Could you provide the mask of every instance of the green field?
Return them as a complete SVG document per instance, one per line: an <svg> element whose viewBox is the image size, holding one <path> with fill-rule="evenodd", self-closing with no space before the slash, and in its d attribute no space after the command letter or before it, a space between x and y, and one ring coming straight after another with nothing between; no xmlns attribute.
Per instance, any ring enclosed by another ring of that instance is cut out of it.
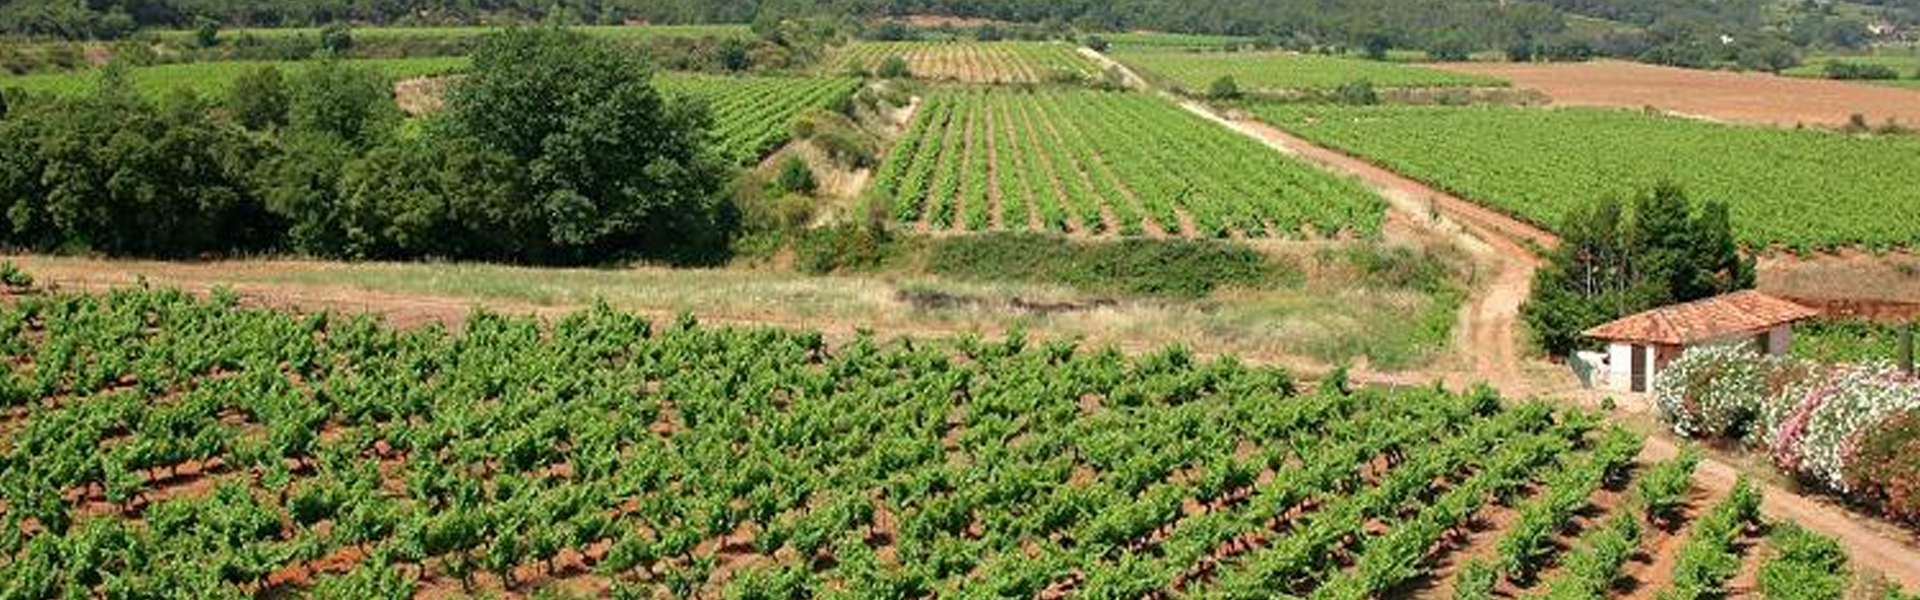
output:
<svg viewBox="0 0 1920 600"><path fill-rule="evenodd" d="M245 72L258 66L274 66L291 73L314 63L310 61L217 61L158 65L131 69L130 77L134 87L144 93L159 95L178 89L189 89L204 97L220 96ZM21 89L31 92L69 95L83 93L94 88L98 79L98 70L16 76L0 76L0 89ZM372 59L345 61L354 65L375 70L395 79L445 74L464 68L468 61L463 57L428 57L424 58Z"/></svg>
<svg viewBox="0 0 1920 600"><path fill-rule="evenodd" d="M754 34L747 25L681 25L615 26L577 26L569 28L594 35L618 39L644 39L662 37L702 37L747 38ZM476 37L499 31L501 27L481 26L449 26L445 27L361 27L351 29L353 38L365 40L386 40L420 38L463 38ZM254 28L226 29L219 32L222 37L252 36L261 38L318 37L321 29L310 27L294 28ZM188 29L155 32L161 40L169 42L182 42L191 40L198 33Z"/></svg>
<svg viewBox="0 0 1920 600"><path fill-rule="evenodd" d="M1899 358L1899 327L1862 321L1815 321L1796 326L1793 333L1792 352L1796 356L1824 363L1848 363L1859 364L1877 361L1893 361Z"/></svg>
<svg viewBox="0 0 1920 600"><path fill-rule="evenodd" d="M1840 62L1883 66L1893 70L1899 78L1888 80L1861 80L1857 83L1920 89L1920 49L1891 50L1878 54L1847 55L1843 54L1821 54L1807 57L1802 65L1783 71L1784 75L1807 78L1827 78L1825 69L1830 62Z"/></svg>
<svg viewBox="0 0 1920 600"><path fill-rule="evenodd" d="M875 72L888 58L897 57L906 62L914 78L988 84L1086 80L1097 75L1098 69L1092 60L1080 54L1076 46L1054 42L911 42L857 42L838 49L827 65L828 73L838 74L856 70Z"/></svg>
<svg viewBox="0 0 1920 600"><path fill-rule="evenodd" d="M1414 65L1321 55L1278 52L1207 53L1198 52L1120 50L1111 55L1151 79L1162 81L1189 92L1205 92L1215 80L1231 76L1241 89L1250 91L1327 90L1352 82L1365 81L1382 88L1504 86L1504 82L1493 78L1447 72Z"/></svg>
<svg viewBox="0 0 1920 600"><path fill-rule="evenodd" d="M1300 392L1288 372L1171 349L1137 357L1060 342L949 340L885 343L866 337L830 345L815 331L715 328L684 320L653 323L604 308L546 320L475 313L458 328L391 329L371 319L272 312L168 290L138 288L100 296L32 295L0 308L6 369L0 406L21 407L0 431L0 526L0 584L15 598L115 597L129 588L157 598L291 597L325 599L557 596L571 583L599 584L613 597L895 599L916 588L955 598L1029 598L1069 581L1090 598L1138 598L1164 589L1229 599L1262 596L1278 581L1314 600L1374 598L1438 569L1420 557L1505 497L1521 511L1526 531L1563 529L1606 481L1632 482L1640 439L1583 413L1433 389ZM1549 534L1501 546L1523 566L1561 554ZM1641 510L1622 503L1585 514L1640 519ZM1252 536L1272 540L1222 557L1215 552Z"/></svg>
<svg viewBox="0 0 1920 600"><path fill-rule="evenodd" d="M721 152L736 164L755 162L790 139L790 126L798 115L807 110L835 106L850 96L860 87L858 80L839 78L730 77L685 74L665 74L655 79L659 87L670 92L686 94L708 102L713 118L715 135L721 142Z"/></svg>
<svg viewBox="0 0 1920 600"><path fill-rule="evenodd" d="M1252 43L1256 40L1250 37L1152 32L1126 32L1122 33L1098 34L1101 38L1107 41L1112 49L1141 49L1184 50L1222 50L1228 47Z"/></svg>
<svg viewBox="0 0 1920 600"><path fill-rule="evenodd" d="M1607 197L1627 198L1665 180L1680 184L1695 198L1729 203L1737 235L1748 245L1806 248L1920 246L1920 138L1905 136L1858 138L1825 132L1722 125L1622 110L1568 109L1383 107L1351 108L1268 105L1255 108L1258 115L1275 125L1540 224L1555 227L1569 210Z"/></svg>
<svg viewBox="0 0 1920 600"><path fill-rule="evenodd" d="M1290 159L1151 95L1086 91L1028 93L962 90L934 92L876 175L875 186L893 199L896 220L939 230L1033 229L1134 235L1149 230L1220 238L1234 232L1256 237L1293 235L1310 229L1324 235L1342 231L1371 234L1379 229L1385 203L1361 186Z"/></svg>

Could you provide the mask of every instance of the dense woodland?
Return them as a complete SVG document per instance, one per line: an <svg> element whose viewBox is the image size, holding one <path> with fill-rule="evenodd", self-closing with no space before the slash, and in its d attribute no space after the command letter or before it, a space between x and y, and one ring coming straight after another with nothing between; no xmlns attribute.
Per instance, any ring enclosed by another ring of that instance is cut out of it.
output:
<svg viewBox="0 0 1920 600"><path fill-rule="evenodd" d="M427 25L523 22L600 23L730 23L765 22L790 17L835 17L862 24L909 14L932 14L1038 24L1060 33L1143 29L1255 36L1296 45L1383 46L1430 49L1461 46L1504 51L1523 44L1577 41L1605 54L1636 56L1653 51L1660 62L1684 64L1736 59L1718 54L1752 52L1759 46L1850 47L1870 42L1872 21L1911 25L1920 22L1920 0L1883 0L1853 7L1879 5L1868 14L1851 14L1830 2L1762 0L1443 0L1413 3L1396 0L894 0L565 0L553 2L470 0L12 0L0 6L0 32L70 39L116 39L146 28L191 28L211 23L226 26L292 26L347 22L369 25ZM1611 27L1573 26L1573 18L1597 17L1615 22Z"/></svg>

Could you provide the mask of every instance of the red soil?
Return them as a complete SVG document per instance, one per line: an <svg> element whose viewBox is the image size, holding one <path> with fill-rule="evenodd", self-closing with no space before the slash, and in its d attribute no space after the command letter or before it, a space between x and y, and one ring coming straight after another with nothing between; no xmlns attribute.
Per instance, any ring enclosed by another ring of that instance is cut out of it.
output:
<svg viewBox="0 0 1920 600"><path fill-rule="evenodd" d="M1504 78L1518 87L1537 89L1558 105L1636 108L1653 107L1670 112L1727 121L1792 127L1798 125L1838 126L1846 124L1852 114L1860 113L1875 125L1891 120L1908 125L1920 124L1920 93L1910 90L1826 80L1793 78L1764 74L1696 70L1613 61L1599 61L1587 63L1462 63L1439 65L1441 69Z"/></svg>

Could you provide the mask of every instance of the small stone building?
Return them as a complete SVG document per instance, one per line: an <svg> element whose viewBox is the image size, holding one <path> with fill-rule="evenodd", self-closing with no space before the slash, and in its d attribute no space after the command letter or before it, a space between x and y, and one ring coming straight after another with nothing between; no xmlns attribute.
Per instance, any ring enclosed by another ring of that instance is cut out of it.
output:
<svg viewBox="0 0 1920 600"><path fill-rule="evenodd" d="M1649 391L1658 374L1672 361L1692 347L1748 344L1761 354L1778 355L1790 352L1793 324L1818 315L1818 311L1792 302L1749 290L1677 305L1668 306L1629 316L1588 330L1585 336L1607 342L1606 352L1580 357L1593 368L1588 383L1593 388L1611 391L1641 393Z"/></svg>

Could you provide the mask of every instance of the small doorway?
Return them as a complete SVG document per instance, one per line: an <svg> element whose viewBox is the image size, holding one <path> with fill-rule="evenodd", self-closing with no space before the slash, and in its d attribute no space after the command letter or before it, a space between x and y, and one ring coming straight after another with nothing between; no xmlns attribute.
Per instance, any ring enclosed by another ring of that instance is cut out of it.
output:
<svg viewBox="0 0 1920 600"><path fill-rule="evenodd" d="M1637 393L1645 393L1647 389L1647 371L1648 353L1646 345L1631 345L1631 358L1630 362L1631 374L1631 382L1630 391Z"/></svg>

